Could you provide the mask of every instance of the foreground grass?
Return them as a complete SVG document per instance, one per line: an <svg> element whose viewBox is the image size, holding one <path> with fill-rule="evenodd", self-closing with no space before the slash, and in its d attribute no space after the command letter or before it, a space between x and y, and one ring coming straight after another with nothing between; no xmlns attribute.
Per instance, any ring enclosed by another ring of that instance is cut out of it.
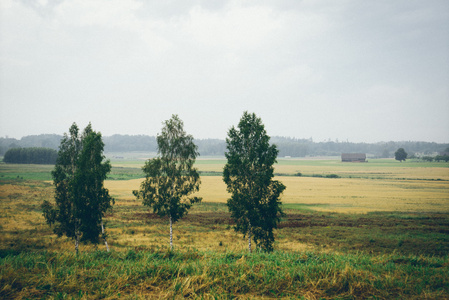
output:
<svg viewBox="0 0 449 300"><path fill-rule="evenodd" d="M0 259L0 298L7 298L120 298L177 297L182 298L285 297L337 299L370 298L380 299L403 298L440 298L449 297L449 288L447 276L449 272L449 257L424 257L392 255L371 256L363 254L344 254L309 252L299 253L274 252L270 254L262 253L247 254L234 252L222 253L190 250L173 252L151 248L145 249L140 248L121 252L111 252L95 251L88 253L82 253L78 258L71 252L61 253L42 251L28 253L10 254Z"/></svg>

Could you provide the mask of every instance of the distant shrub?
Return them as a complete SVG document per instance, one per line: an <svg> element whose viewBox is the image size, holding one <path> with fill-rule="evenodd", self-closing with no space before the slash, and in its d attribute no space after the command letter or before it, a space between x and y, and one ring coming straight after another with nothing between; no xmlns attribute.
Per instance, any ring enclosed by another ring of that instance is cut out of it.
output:
<svg viewBox="0 0 449 300"><path fill-rule="evenodd" d="M434 157L435 161L440 162L438 161L443 161L448 162L449 160L449 156L447 155L438 155Z"/></svg>
<svg viewBox="0 0 449 300"><path fill-rule="evenodd" d="M324 177L329 178L340 178L340 176L336 174L328 174Z"/></svg>
<svg viewBox="0 0 449 300"><path fill-rule="evenodd" d="M298 172L294 174L294 176L301 177L302 175L302 173L300 172Z"/></svg>

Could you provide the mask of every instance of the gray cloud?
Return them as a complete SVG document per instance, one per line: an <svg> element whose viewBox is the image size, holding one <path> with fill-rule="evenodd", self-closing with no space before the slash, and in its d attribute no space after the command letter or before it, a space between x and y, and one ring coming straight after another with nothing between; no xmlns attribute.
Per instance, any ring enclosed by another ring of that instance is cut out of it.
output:
<svg viewBox="0 0 449 300"><path fill-rule="evenodd" d="M16 1L4 0L0 8L0 134L16 137L30 134L66 132L73 121L83 126L89 121L105 135L117 133L154 135L160 130L161 122L177 112L183 120L187 130L198 138L224 138L229 127L237 123L244 110L254 111L262 117L269 134L321 140L328 138L353 141L416 140L449 142L449 4L445 1L247 1L155 1Z"/></svg>

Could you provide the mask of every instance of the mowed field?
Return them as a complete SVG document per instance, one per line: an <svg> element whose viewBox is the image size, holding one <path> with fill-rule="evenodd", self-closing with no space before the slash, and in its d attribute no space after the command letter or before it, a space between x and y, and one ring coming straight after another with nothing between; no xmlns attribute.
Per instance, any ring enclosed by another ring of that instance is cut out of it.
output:
<svg viewBox="0 0 449 300"><path fill-rule="evenodd" d="M284 176L276 176L276 180L283 182L287 187L282 197L282 202L286 204L303 204L314 210L321 211L356 213L364 213L376 211L429 212L449 212L449 168L447 163L424 163L406 162L400 163L393 160L372 160L367 163L343 163L337 160L306 160L280 159L275 169L275 173ZM225 161L202 159L197 162L197 167L203 174L212 174L217 176L201 176L202 184L198 195L202 197L204 202L225 203L229 196L221 176L216 175L222 171ZM119 199L130 200L134 198L131 191L139 188L142 178L124 181L110 180L105 183L111 193ZM131 165L137 169L141 166L135 162L125 163L115 163L122 168ZM325 178L331 174L335 174L341 178ZM299 172L303 176L293 176Z"/></svg>

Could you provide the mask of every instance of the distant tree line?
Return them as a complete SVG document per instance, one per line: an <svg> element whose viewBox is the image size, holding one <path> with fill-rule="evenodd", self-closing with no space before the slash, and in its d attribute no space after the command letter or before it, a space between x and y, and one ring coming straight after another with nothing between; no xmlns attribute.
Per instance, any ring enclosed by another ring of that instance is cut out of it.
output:
<svg viewBox="0 0 449 300"><path fill-rule="evenodd" d="M448 162L449 160L449 155L437 155L435 156L430 156L414 157L417 159L421 159L421 160L430 162L434 161L438 162L443 161Z"/></svg>
<svg viewBox="0 0 449 300"><path fill-rule="evenodd" d="M405 148L410 157L417 156L430 156L442 151L449 147L449 143L422 142L416 141L365 143L356 143L345 141L331 140L316 142L311 138L307 139L301 139L277 136L271 138L270 142L276 145L279 152L279 157L334 156L338 156L342 153L367 153L373 157L382 158L394 158L395 151L399 148ZM141 135L120 135L116 134L108 137L102 137L105 145L104 152L129 152L133 151L152 152L157 153L157 142L155 136ZM12 148L41 147L49 148L57 150L62 138L62 135L54 135L44 134L42 135L26 136L19 140L10 138L0 138L0 155L4 155L8 149ZM226 149L226 141L218 139L195 139L195 143L201 156L224 156Z"/></svg>
<svg viewBox="0 0 449 300"><path fill-rule="evenodd" d="M0 138L0 155L4 155L9 149L14 148L30 148L34 147L41 148L48 148L56 150L58 149L60 142L62 138L62 135L50 134L43 134L39 135L33 135L24 137L19 140L12 138Z"/></svg>
<svg viewBox="0 0 449 300"><path fill-rule="evenodd" d="M6 151L4 155L3 161L6 163L29 164L55 164L57 157L57 151L53 149L47 148L41 148L33 147L31 148L12 148Z"/></svg>
<svg viewBox="0 0 449 300"><path fill-rule="evenodd" d="M329 141L315 142L311 139L301 139L281 137L273 137L272 142L278 146L279 151L279 157L291 156L292 157L319 156L339 156L343 153L366 153L377 158L394 158L395 151L399 148L405 148L409 154L430 155L443 151L449 146L447 143L444 144L432 142L407 141L397 142L392 141L388 142L366 143L356 143L345 141Z"/></svg>
<svg viewBox="0 0 449 300"><path fill-rule="evenodd" d="M199 150L198 150L201 155L206 156L224 156L224 154L226 150L226 144L224 140L216 139L203 139L199 140L195 140L196 145L197 145Z"/></svg>
<svg viewBox="0 0 449 300"><path fill-rule="evenodd" d="M105 152L128 152L133 151L156 152L157 150L157 144L156 137L152 136L142 135L120 135L116 134L108 137L104 137L103 140L105 144Z"/></svg>

